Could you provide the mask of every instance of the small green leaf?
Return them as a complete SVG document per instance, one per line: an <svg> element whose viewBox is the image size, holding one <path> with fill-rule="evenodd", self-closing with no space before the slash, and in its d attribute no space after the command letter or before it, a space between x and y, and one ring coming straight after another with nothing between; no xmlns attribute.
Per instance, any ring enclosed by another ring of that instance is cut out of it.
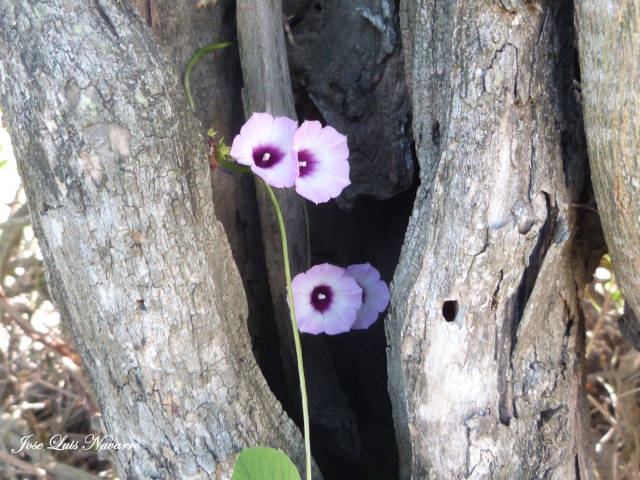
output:
<svg viewBox="0 0 640 480"><path fill-rule="evenodd" d="M1 168L6 164L8 163L8 160L3 160L1 161L0 162L0 168Z"/></svg>
<svg viewBox="0 0 640 480"><path fill-rule="evenodd" d="M233 474L231 480L301 480L296 468L288 456L276 449L264 447L253 447L242 451L237 458Z"/></svg>
<svg viewBox="0 0 640 480"><path fill-rule="evenodd" d="M612 302L618 307L623 306L621 305L616 305L623 302L624 298L619 290L615 290L610 293L610 294Z"/></svg>

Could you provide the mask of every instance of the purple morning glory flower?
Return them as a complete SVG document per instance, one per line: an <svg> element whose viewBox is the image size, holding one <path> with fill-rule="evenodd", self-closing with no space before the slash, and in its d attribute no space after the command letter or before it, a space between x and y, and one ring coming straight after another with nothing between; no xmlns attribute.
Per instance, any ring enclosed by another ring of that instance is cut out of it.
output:
<svg viewBox="0 0 640 480"><path fill-rule="evenodd" d="M346 332L350 330L356 318L356 312L362 304L362 289L353 278L348 275L345 269L325 263L321 265L316 265L306 272L298 274L292 281L292 290L299 331L307 333L318 334L323 332L331 335Z"/></svg>
<svg viewBox="0 0 640 480"><path fill-rule="evenodd" d="M295 183L297 192L304 197L316 203L322 203L338 196L346 186L350 185L347 138L331 127L322 128L319 121L305 121L295 133L293 140L292 152L299 165L299 175Z"/></svg>
<svg viewBox="0 0 640 480"><path fill-rule="evenodd" d="M389 302L390 296L390 292L386 283L380 279L380 275L377 269L367 263L352 265L347 268L347 274L353 278L362 289L362 305L358 311L352 329L366 329L377 320L379 313L385 310Z"/></svg>
<svg viewBox="0 0 640 480"><path fill-rule="evenodd" d="M240 134L235 137L229 154L236 159L239 164L250 166L252 171L273 187L284 188L293 186L298 175L298 167L296 159L292 157L291 146L297 127L297 122L285 117L273 117L267 113L254 113L241 129Z"/></svg>

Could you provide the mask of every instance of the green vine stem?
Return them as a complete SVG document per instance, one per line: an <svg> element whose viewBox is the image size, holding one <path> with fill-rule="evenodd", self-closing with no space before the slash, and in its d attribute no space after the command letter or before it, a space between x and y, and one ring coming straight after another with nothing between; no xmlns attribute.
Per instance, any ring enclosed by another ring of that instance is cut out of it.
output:
<svg viewBox="0 0 640 480"><path fill-rule="evenodd" d="M297 322L295 313L288 253L287 241L283 218L279 205L272 189L268 183L263 180L265 186L275 209L280 229L282 243L284 263L290 314L294 336L294 340L297 358L298 370L302 402L304 429L304 437L306 457L306 476L307 480L311 480L312 476L311 471L311 460L310 437L309 416L305 376L304 371L301 345Z"/></svg>
<svg viewBox="0 0 640 480"><path fill-rule="evenodd" d="M303 206L304 218L305 222L306 244L306 255L307 263L306 267L308 271L311 267L311 256L310 233L310 229L309 218L306 200L302 197L300 197L302 201Z"/></svg>
<svg viewBox="0 0 640 480"><path fill-rule="evenodd" d="M192 68L202 55L211 51L218 49L227 47L232 45L236 42L222 42L220 43L213 44L205 47L196 52L187 65L184 76L184 82L185 92L188 99L191 110L195 112L195 107L193 99L191 95L190 88L190 76Z"/></svg>

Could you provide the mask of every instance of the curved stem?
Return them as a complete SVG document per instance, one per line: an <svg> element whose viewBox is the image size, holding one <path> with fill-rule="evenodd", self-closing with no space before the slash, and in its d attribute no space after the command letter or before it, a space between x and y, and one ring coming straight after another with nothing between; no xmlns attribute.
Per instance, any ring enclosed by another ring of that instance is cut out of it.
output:
<svg viewBox="0 0 640 480"><path fill-rule="evenodd" d="M307 204L306 200L301 196L301 199L303 203L303 208L305 224L306 242L306 252L307 264L306 266L307 270L311 268L311 257L310 234L310 228Z"/></svg>
<svg viewBox="0 0 640 480"><path fill-rule="evenodd" d="M184 76L184 82L185 92L188 99L191 110L195 112L195 107L193 99L191 95L190 88L190 74L193 67L199 58L206 53L213 50L230 46L236 42L222 42L220 43L213 44L205 47L196 52L187 65Z"/></svg>
<svg viewBox="0 0 640 480"><path fill-rule="evenodd" d="M311 459L310 438L309 417L307 396L301 345L297 322L295 313L291 281L286 234L282 214L274 193L269 184L263 180L265 186L275 209L280 229L282 242L285 273L290 314L294 337L302 402L304 429L304 437L306 457L306 474L307 480L311 480Z"/></svg>

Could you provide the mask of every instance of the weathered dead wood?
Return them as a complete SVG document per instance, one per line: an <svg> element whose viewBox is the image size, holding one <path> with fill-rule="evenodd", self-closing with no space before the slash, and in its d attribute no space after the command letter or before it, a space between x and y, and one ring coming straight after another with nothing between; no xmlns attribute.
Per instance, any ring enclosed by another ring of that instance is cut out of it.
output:
<svg viewBox="0 0 640 480"><path fill-rule="evenodd" d="M590 478L582 395L583 334L578 296L580 272L574 272L574 242L577 227L575 210L570 206L582 190L585 155L575 140L576 151L563 151L563 135L572 140L578 129L571 125L571 90L564 79L571 79L572 2L561 2L552 8L545 3L462 1L401 1L401 18L407 77L413 104L414 132L421 171L421 182L392 291L392 302L387 324L390 387L400 451L402 479L480 478L513 479L538 478Z"/></svg>
<svg viewBox="0 0 640 480"><path fill-rule="evenodd" d="M284 26L280 1L246 0L237 3L238 32L244 81L244 104L247 118L254 112L265 111L275 116L285 116L296 119L284 40ZM332 440L332 445L339 445L341 450L332 452L356 462L359 453L359 441L354 417L340 388L330 359L322 338L303 335L302 342L309 394L310 421ZM282 356L290 388L295 392L299 391L293 336L286 297L286 283L282 257L280 233L273 206L261 181L256 179L258 201L267 268L278 329L280 335ZM304 216L304 199L292 189L275 189L287 231L290 264L292 277L307 269L307 249ZM295 408L300 408L298 395L294 394Z"/></svg>

